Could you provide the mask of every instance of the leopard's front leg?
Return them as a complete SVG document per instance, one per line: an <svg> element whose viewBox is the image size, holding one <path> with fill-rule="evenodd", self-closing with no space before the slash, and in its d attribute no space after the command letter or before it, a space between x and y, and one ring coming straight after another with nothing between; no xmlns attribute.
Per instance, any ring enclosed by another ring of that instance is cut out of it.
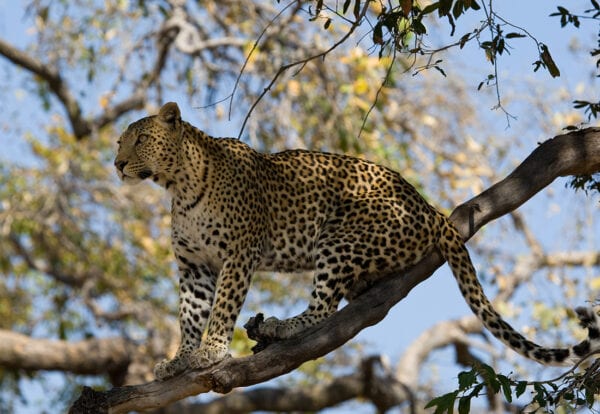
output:
<svg viewBox="0 0 600 414"><path fill-rule="evenodd" d="M179 296L179 320L181 335L181 342L175 355L171 360L166 359L157 364L154 369L155 379L162 380L174 376L190 368L194 353L200 345L202 334L208 322L214 296L217 276L207 266L194 264L187 262L180 267Z"/></svg>
<svg viewBox="0 0 600 414"><path fill-rule="evenodd" d="M190 368L203 368L215 364L227 357L229 348L233 335L234 327L249 288L252 274L258 262L258 254L251 248L228 259L225 263L218 277L215 296L205 339L200 346L190 357Z"/></svg>

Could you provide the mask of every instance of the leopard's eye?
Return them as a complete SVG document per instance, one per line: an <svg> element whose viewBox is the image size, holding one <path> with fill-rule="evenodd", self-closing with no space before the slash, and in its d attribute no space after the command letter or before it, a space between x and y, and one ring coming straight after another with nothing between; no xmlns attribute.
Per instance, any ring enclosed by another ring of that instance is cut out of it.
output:
<svg viewBox="0 0 600 414"><path fill-rule="evenodd" d="M148 140L149 136L146 134L140 134L137 139L136 144L142 144L146 142Z"/></svg>

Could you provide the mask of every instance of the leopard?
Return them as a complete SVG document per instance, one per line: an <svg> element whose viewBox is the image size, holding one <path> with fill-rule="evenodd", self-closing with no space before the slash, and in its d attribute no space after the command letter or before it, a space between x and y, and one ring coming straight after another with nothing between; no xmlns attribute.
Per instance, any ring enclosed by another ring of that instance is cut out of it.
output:
<svg viewBox="0 0 600 414"><path fill-rule="evenodd" d="M362 292L360 286L392 271L411 268L434 249L438 250L448 264L467 304L489 332L507 346L523 356L546 365L571 365L600 348L600 327L598 315L592 306L575 308L580 324L588 330L587 338L574 346L559 348L544 347L527 339L504 320L484 293L463 238L447 217L425 200L416 189L394 170L355 156L297 149L273 153L258 152L237 138L214 138L183 119L177 103L169 101L160 108L158 114L142 118L130 124L119 138L115 166L119 177L125 184L135 184L148 179L165 188L171 197L171 240L179 276L178 322L181 336L175 355L156 364L154 374L157 380L165 380L189 370L208 368L228 358L235 325L254 274L259 271L288 273L313 272L312 290L307 308L297 315L283 320L273 317L262 320L256 328L259 334L277 341L296 337L334 314L343 298L350 301Z"/></svg>

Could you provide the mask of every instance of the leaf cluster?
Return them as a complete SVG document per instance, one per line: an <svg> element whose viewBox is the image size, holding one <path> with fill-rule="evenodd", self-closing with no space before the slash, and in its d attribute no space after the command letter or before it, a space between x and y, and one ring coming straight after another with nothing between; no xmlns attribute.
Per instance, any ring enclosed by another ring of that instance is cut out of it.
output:
<svg viewBox="0 0 600 414"><path fill-rule="evenodd" d="M550 14L551 17L560 17L560 22L562 28L570 24L579 29L581 23L581 19L586 18L596 19L600 17L600 3L596 0L590 0L592 8L584 11L584 15L578 15L571 12L563 6L557 6L557 12Z"/></svg>
<svg viewBox="0 0 600 414"><path fill-rule="evenodd" d="M456 405L460 414L466 414L470 412L473 400L483 395L496 395L501 393L506 403L510 405L515 404L517 399L521 398L519 411L525 408L532 413L538 412L554 414L567 411L571 412L579 408L592 408L595 402L595 396L600 390L600 361L596 361L582 372L571 370L557 378L547 381L532 381L514 380L509 376L495 372L491 366L481 363L475 364L471 370L458 373L458 389L433 399L427 404L425 408L435 408L435 414L453 413ZM528 397L524 397L526 390L530 390Z"/></svg>
<svg viewBox="0 0 600 414"><path fill-rule="evenodd" d="M600 22L600 3L596 0L590 0L591 8L584 10L582 15L574 13L562 6L557 6L557 11L549 15L552 17L559 17L561 27L565 27L572 24L575 28L579 28L583 19ZM596 102L585 100L576 100L573 102L575 109L582 109L588 116L588 121L597 116L600 111L600 101ZM597 47L592 49L589 54L593 57L597 57L596 64L596 70L600 69L600 32L597 41ZM595 76L600 78L600 72Z"/></svg>

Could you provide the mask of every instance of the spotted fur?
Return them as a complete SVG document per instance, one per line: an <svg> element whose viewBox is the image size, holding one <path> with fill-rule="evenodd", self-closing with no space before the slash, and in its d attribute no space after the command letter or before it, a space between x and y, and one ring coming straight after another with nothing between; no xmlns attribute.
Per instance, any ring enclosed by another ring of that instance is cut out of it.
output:
<svg viewBox="0 0 600 414"><path fill-rule="evenodd" d="M318 323L335 312L342 297L351 298L363 283L389 271L414 265L432 248L437 247L447 261L469 306L493 335L522 355L545 364L571 364L583 355L599 348L600 332L597 313L583 307L577 310L582 325L589 330L589 338L575 347L560 349L544 348L526 339L503 320L483 293L467 250L458 232L444 216L431 206L395 171L355 157L297 150L268 154L258 153L238 140L212 138L181 119L178 105L168 102L158 114L133 122L121 136L115 164L122 181L134 183L149 178L166 188L172 196L172 244L180 272L180 294L179 315L181 342L174 359L162 361L155 367L157 379L167 378L190 368L206 367L226 358L235 323L248 290L252 274L257 270L288 271L314 270L313 290L308 308L297 316L284 320L269 318L258 327L261 334L273 338L289 338Z"/></svg>

